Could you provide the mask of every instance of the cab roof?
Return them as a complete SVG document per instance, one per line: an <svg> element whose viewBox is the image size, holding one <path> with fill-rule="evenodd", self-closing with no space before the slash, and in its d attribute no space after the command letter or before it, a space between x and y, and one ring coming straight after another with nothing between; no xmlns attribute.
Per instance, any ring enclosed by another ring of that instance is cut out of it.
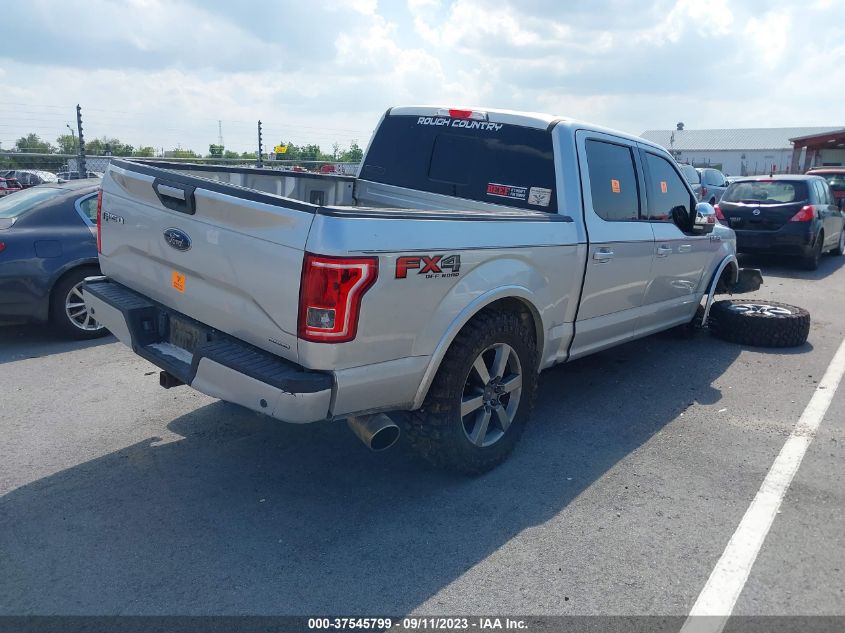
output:
<svg viewBox="0 0 845 633"><path fill-rule="evenodd" d="M665 150L662 146L634 135L574 119L545 113L473 106L415 105L391 107L387 112L385 116L427 116L434 117L441 116L448 117L449 110L482 113L486 115L488 121L539 129L549 129L555 125L563 125L574 130L585 129L615 136L637 143Z"/></svg>

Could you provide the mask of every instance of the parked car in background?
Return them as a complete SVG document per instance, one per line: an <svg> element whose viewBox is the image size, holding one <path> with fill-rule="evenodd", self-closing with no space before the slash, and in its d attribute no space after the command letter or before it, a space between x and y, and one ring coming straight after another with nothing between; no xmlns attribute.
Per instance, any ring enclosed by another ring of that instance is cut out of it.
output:
<svg viewBox="0 0 845 633"><path fill-rule="evenodd" d="M827 250L841 256L845 247L845 219L841 206L837 204L826 180L819 176L777 175L744 178L731 184L715 208L718 220L734 229L737 237L737 252L779 254L801 257L806 268L814 270L818 267L821 254Z"/></svg>
<svg viewBox="0 0 845 633"><path fill-rule="evenodd" d="M698 202L703 200L702 193L701 177L697 169L693 166L689 164L678 164L678 165L685 178L692 188Z"/></svg>
<svg viewBox="0 0 845 633"><path fill-rule="evenodd" d="M23 188L27 188L47 183L54 183L58 182L57 176L53 173L41 170L27 169L18 169L14 170L8 170L0 173L0 177L8 179L12 178L18 181Z"/></svg>
<svg viewBox="0 0 845 633"><path fill-rule="evenodd" d="M55 174L59 181L65 181L81 179L78 171L62 171ZM85 178L102 178L103 176L102 172L95 172L90 170L85 173Z"/></svg>
<svg viewBox="0 0 845 633"><path fill-rule="evenodd" d="M21 190L22 188L20 184L16 179L12 178L0 178L0 197L2 197L15 192Z"/></svg>
<svg viewBox="0 0 845 633"><path fill-rule="evenodd" d="M817 175L823 177L828 183L838 203L845 198L845 167L821 167L812 169L807 172L808 175Z"/></svg>
<svg viewBox="0 0 845 633"><path fill-rule="evenodd" d="M93 338L105 334L106 330L91 317L85 307L80 290L84 278L99 274L96 239L96 215L99 180L78 180L67 183L36 186L0 199L0 320L50 321L65 335L80 339Z"/></svg>
<svg viewBox="0 0 845 633"><path fill-rule="evenodd" d="M721 171L711 168L697 168L701 178L701 200L709 202L711 205L715 205L721 198L728 186L725 176Z"/></svg>

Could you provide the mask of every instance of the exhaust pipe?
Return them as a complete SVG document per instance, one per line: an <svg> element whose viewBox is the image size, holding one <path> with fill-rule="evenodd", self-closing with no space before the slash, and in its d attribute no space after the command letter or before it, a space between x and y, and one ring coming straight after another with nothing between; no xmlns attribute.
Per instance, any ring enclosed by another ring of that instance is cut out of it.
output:
<svg viewBox="0 0 845 633"><path fill-rule="evenodd" d="M370 449L374 451L379 451L387 449L397 441L400 434L400 428L388 416L383 413L372 415L367 415L347 418L347 424L355 435Z"/></svg>

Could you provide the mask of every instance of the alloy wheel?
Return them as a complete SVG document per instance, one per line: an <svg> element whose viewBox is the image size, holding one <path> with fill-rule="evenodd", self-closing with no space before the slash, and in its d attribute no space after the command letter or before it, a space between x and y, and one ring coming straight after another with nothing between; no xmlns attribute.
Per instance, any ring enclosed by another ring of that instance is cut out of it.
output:
<svg viewBox="0 0 845 633"><path fill-rule="evenodd" d="M471 366L465 381L462 397L460 414L465 435L475 446L486 447L493 445L503 437L516 416L522 391L522 368L518 357L513 348L504 343L497 343L481 352Z"/></svg>
<svg viewBox="0 0 845 633"><path fill-rule="evenodd" d="M68 293L65 300L65 312L70 323L79 329L85 331L96 331L104 328L90 314L84 302L82 291L82 286L83 282L80 282L72 287Z"/></svg>

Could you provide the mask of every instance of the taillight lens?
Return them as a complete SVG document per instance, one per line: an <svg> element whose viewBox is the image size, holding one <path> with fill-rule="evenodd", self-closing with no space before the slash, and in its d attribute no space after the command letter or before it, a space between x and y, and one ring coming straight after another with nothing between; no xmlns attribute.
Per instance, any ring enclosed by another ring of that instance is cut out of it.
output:
<svg viewBox="0 0 845 633"><path fill-rule="evenodd" d="M814 219L816 214L816 210L814 205L806 205L790 219L790 222L808 222Z"/></svg>
<svg viewBox="0 0 845 633"><path fill-rule="evenodd" d="M718 203L714 205L714 207L716 218L719 222L724 222L726 219L720 208L719 204Z"/></svg>
<svg viewBox="0 0 845 633"><path fill-rule="evenodd" d="M6 245L4 242L0 242L0 253L4 252L6 249Z"/></svg>
<svg viewBox="0 0 845 633"><path fill-rule="evenodd" d="M353 340L356 335L362 295L374 284L378 274L378 259L369 257L361 258L337 258L306 253L303 264L300 293L298 336L306 341L339 343Z"/></svg>
<svg viewBox="0 0 845 633"><path fill-rule="evenodd" d="M97 211L96 216L97 236L96 234L97 249L98 253L102 253L101 224L102 226L102 200L103 194L102 189L99 189L97 199Z"/></svg>
<svg viewBox="0 0 845 633"><path fill-rule="evenodd" d="M701 193L702 199L707 196L708 192L708 189L704 186L702 185L701 189Z"/></svg>

